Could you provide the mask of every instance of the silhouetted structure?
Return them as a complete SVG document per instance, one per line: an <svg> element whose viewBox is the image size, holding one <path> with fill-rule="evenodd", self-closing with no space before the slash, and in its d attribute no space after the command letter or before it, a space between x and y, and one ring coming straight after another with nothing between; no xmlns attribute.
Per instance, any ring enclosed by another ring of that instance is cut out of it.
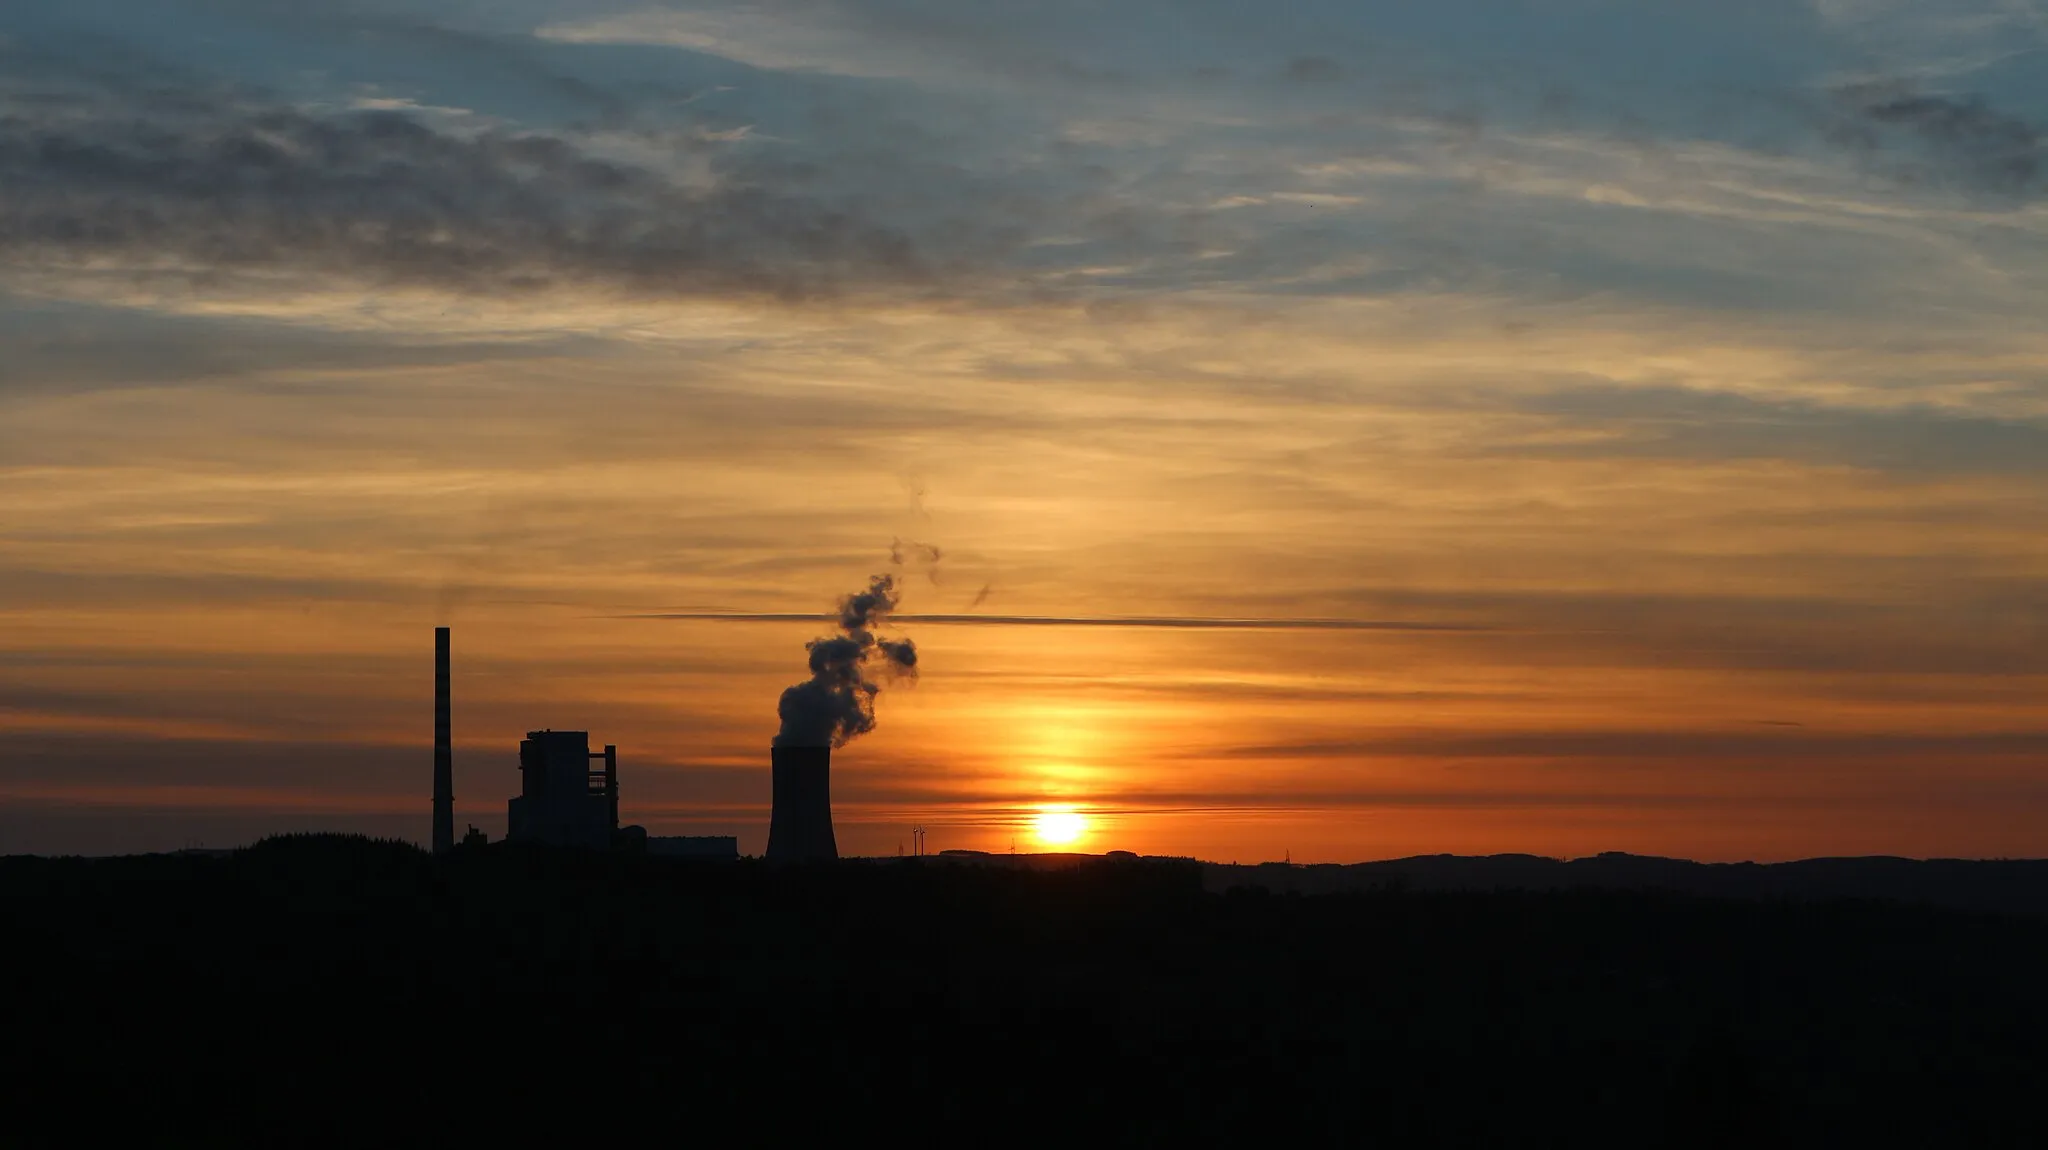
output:
<svg viewBox="0 0 2048 1150"><path fill-rule="evenodd" d="M454 829L452 775L450 627L435 627L436 672L435 691L435 749L432 827L432 849L435 854L445 854L454 847Z"/></svg>
<svg viewBox="0 0 2048 1150"><path fill-rule="evenodd" d="M650 836L645 841L645 852L653 856L716 860L736 860L738 856L738 839L733 836Z"/></svg>
<svg viewBox="0 0 2048 1150"><path fill-rule="evenodd" d="M529 733L519 746L523 793L508 803L508 841L608 850L618 828L618 791L616 746L606 745L601 752L590 752L588 732L543 730ZM591 771L590 762L602 758L603 770Z"/></svg>
<svg viewBox="0 0 2048 1150"><path fill-rule="evenodd" d="M830 747L777 746L772 748L772 816L766 856L770 861L799 862L837 859L836 843L831 820L829 788Z"/></svg>

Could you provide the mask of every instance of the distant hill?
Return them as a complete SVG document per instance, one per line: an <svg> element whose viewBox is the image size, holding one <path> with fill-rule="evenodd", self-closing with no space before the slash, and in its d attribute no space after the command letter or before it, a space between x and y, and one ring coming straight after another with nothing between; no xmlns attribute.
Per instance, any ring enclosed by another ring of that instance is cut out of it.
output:
<svg viewBox="0 0 2048 1150"><path fill-rule="evenodd" d="M792 867L494 846L436 858L409 845L324 835L271 840L224 858L0 859L11 995L0 1006L0 1046L12 1073L5 1145L331 1145L446 1140L508 1146L641 1139L646 1129L792 1145L837 1144L924 1127L973 1140L1171 1145L1605 1146L2047 1145L2048 915L1975 913L1893 900L2039 903L2044 864L1837 860L1730 868L1659 859L1418 858L1350 867L1224 867L1131 857L959 855ZM1783 899L1848 891L1882 898Z"/></svg>
<svg viewBox="0 0 2048 1150"><path fill-rule="evenodd" d="M1529 891L1596 890L1674 893L1744 899L1868 899L2011 913L2048 914L2048 860L1917 860L1886 856L1811 859L1780 863L1711 863L1611 852L1570 861L1518 854L1486 856L1433 855L1357 864L1203 864L1204 885L1207 890L1262 889L1277 893L1321 894L1362 891Z"/></svg>

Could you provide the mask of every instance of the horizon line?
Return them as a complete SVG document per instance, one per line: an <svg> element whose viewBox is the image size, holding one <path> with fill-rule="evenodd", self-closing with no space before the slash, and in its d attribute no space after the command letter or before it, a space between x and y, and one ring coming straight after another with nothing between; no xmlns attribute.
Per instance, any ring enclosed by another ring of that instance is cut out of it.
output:
<svg viewBox="0 0 2048 1150"><path fill-rule="evenodd" d="M911 614L889 615L889 621L907 624L932 625L1141 628L1203 630L1301 630L1427 632L1491 632L1496 628L1468 624L1317 617L1293 618L1166 616L1055 616L951 613ZM716 612L700 611L635 613L611 618L655 620L760 623L783 622L836 622L840 616L834 612Z"/></svg>

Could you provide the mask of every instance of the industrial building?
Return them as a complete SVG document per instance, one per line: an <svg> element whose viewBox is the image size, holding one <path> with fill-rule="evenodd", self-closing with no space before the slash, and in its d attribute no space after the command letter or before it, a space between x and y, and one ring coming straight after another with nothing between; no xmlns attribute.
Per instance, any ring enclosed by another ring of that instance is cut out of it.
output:
<svg viewBox="0 0 2048 1150"><path fill-rule="evenodd" d="M593 752L588 731L530 730L519 746L521 794L508 800L508 842L603 850L624 849L659 856L704 859L737 859L739 846L734 836L648 836L641 826L620 827L617 747L609 744ZM836 858L829 808L828 748L777 748L773 754L774 812L769 855L797 859ZM445 854L455 848L451 706L450 628L435 627L435 738L431 838L434 854ZM485 845L484 834L471 826L461 842L465 848Z"/></svg>
<svg viewBox="0 0 2048 1150"><path fill-rule="evenodd" d="M588 732L544 730L529 733L519 746L523 793L508 802L508 841L609 850L618 829L618 787L616 746L605 745L600 753L591 751ZM595 760L602 760L602 770L591 769Z"/></svg>
<svg viewBox="0 0 2048 1150"><path fill-rule="evenodd" d="M829 783L830 747L774 746L771 751L772 791L771 824L766 856L770 862L808 862L834 860L838 857L831 817Z"/></svg>

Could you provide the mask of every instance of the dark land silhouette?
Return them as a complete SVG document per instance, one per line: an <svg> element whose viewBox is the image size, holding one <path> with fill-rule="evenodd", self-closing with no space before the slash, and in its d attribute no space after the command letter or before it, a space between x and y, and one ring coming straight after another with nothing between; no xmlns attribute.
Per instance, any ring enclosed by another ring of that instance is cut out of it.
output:
<svg viewBox="0 0 2048 1150"><path fill-rule="evenodd" d="M1216 891L1254 887L1278 893L1323 894L1374 890L1432 892L1515 890L1536 892L1583 890L1654 891L1724 898L1810 900L1845 899L1885 900L1961 909L2048 915L2048 860L1920 860L1883 856L1810 859L1784 863L1705 863L1612 852L1568 861L1527 855L1467 856L1437 855L1347 865L1203 864L1205 886Z"/></svg>
<svg viewBox="0 0 2048 1150"><path fill-rule="evenodd" d="M1406 860L1373 868L1217 868L1186 861L1071 857L1026 864L991 854L782 866L493 845L433 856L403 843L293 835L226 855L0 860L11 978L4 1034L11 1074L10 1144L318 1144L370 1140L591 1144L616 1141L1166 1144L1671 1145L2042 1142L2048 1066L2048 864L1871 864L1877 873L1974 874L2016 894L1998 911L1933 906L1911 882L1893 884L1898 898L1839 898L1837 890L1727 889L1724 897L1657 889L1435 890L1433 874L1583 873L1539 860ZM1652 887L1689 865L1637 859L1632 885ZM1244 888L1232 878L1261 877L1336 889L1310 894Z"/></svg>

